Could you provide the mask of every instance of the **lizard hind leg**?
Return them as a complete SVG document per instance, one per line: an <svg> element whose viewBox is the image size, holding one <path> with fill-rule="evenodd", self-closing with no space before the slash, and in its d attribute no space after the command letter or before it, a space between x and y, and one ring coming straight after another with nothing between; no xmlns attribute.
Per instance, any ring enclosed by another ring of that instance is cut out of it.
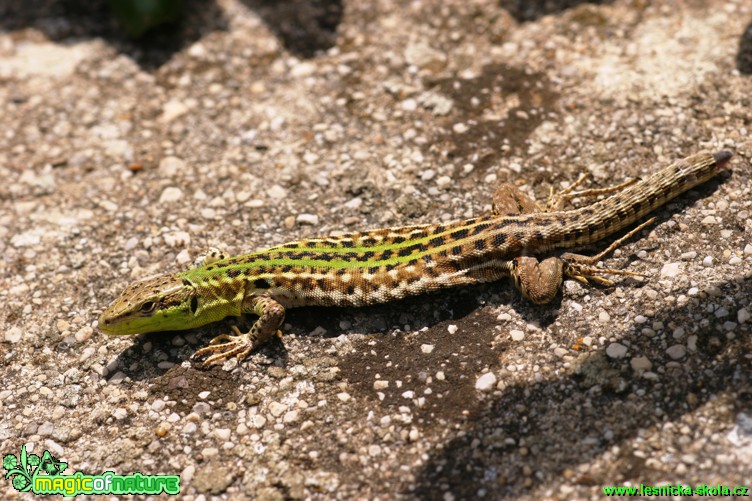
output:
<svg viewBox="0 0 752 501"><path fill-rule="evenodd" d="M588 174L582 174L579 179L566 188L556 193L553 192L553 188L549 196L546 205L546 210L548 212L561 210L564 204L576 198L593 197L610 194L620 191L640 180L638 178L634 178L614 186L603 188L592 188L580 191L573 191L591 176Z"/></svg>
<svg viewBox="0 0 752 501"><path fill-rule="evenodd" d="M564 204L576 198L593 197L611 194L622 190L638 181L638 178L632 179L614 186L603 188L595 188L578 191L573 191L591 177L589 174L583 174L573 183L566 188L556 192L551 188L545 207L541 205L524 193L515 185L508 183L503 183L498 186L492 198L492 214L497 215L515 215L539 212L549 212L561 210Z"/></svg>
<svg viewBox="0 0 752 501"><path fill-rule="evenodd" d="M606 255L622 245L624 242L643 229L654 222L656 218L650 218L615 241L605 249L594 256L588 256L572 253L565 253L560 256L563 263L563 273L565 277L573 279L585 284L594 283L607 286L614 286L613 282L599 275L606 274L628 276L636 276L643 277L643 274L618 269L604 268L600 268L596 267L597 263Z"/></svg>
<svg viewBox="0 0 752 501"><path fill-rule="evenodd" d="M536 304L545 304L553 300L561 286L563 279L563 272L564 262L556 257L551 257L539 262L537 258L530 256L523 256L512 259L510 273L516 287L524 297Z"/></svg>
<svg viewBox="0 0 752 501"><path fill-rule="evenodd" d="M606 255L621 245L635 234L656 220L651 218L638 226L614 242L601 252L593 256L587 256L571 253L565 253L558 257L551 257L539 262L537 258L530 256L522 256L515 258L509 262L508 272L512 278L517 289L528 299L536 304L544 304L549 302L555 297L565 277L586 284L594 283L605 286L614 286L613 282L601 275L644 276L643 274L623 270L608 268L597 268L597 263Z"/></svg>
<svg viewBox="0 0 752 501"><path fill-rule="evenodd" d="M506 215L515 215L539 212L542 210L534 200L520 190L517 186L507 183L502 183L497 188L492 198L492 213L497 216Z"/></svg>

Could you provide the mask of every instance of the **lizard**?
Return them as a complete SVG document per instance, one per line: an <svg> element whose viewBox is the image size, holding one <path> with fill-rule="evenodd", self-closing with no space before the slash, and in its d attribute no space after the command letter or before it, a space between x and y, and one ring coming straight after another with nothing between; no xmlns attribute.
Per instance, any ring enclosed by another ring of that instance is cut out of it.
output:
<svg viewBox="0 0 752 501"><path fill-rule="evenodd" d="M709 180L724 168L732 155L729 151L701 152L677 161L642 180L635 179L610 188L572 191L584 178L550 199L547 208L540 208L514 185L502 184L494 196L493 211L482 216L451 222L395 227L287 242L265 250L232 257L214 249L189 270L158 275L132 283L99 317L98 328L106 334L119 335L192 329L233 316L252 314L259 316L246 333L232 325L233 334L220 334L193 355L204 359L204 365L213 365L236 356L241 361L280 331L286 308L305 306L356 307L388 302L444 288L510 278L523 296L537 304L549 303L557 295L564 278L610 286L614 283L601 275L643 276L629 271L597 267L601 258L656 219L648 219L593 257L567 252L556 255L554 251L588 246L632 225L673 198ZM578 197L614 194L576 209L561 210L562 202Z"/></svg>

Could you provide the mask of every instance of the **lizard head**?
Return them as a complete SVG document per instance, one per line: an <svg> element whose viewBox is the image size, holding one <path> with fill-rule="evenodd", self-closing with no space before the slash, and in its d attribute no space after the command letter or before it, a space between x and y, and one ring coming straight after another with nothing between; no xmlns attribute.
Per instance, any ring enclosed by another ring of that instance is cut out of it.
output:
<svg viewBox="0 0 752 501"><path fill-rule="evenodd" d="M106 334L117 335L126 335L158 331L181 330L196 327L195 313L199 303L195 289L191 283L175 274L164 274L135 282L128 286L114 302L103 311L99 318L99 329Z"/></svg>

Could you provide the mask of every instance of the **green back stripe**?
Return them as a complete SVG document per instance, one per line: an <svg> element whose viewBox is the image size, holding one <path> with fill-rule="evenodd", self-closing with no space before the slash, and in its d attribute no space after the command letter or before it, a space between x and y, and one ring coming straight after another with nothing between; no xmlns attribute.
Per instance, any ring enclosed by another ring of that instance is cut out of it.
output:
<svg viewBox="0 0 752 501"><path fill-rule="evenodd" d="M478 225L492 221L497 224L509 219L528 218L524 216L500 216L493 217L483 216L466 220L447 223L443 232L434 234L429 234L424 237L411 239L406 237L405 241L398 243L390 243L388 240L395 237L384 237L385 242L374 246L346 247L342 246L334 247L323 246L319 247L309 247L304 244L308 241L352 239L346 236L315 238L281 244L255 254L262 254L268 252L298 252L333 253L346 253L353 252L357 253L374 252L389 250L396 250L418 244L425 244L436 238L446 237L456 231L464 229L471 231ZM410 231L406 231L405 234L422 229L429 231L440 224L430 224L423 227L409 226ZM370 231L366 231L357 234L357 239L369 238ZM397 234L406 229L397 227L389 229ZM293 248L284 246L294 243L300 246ZM372 232L383 232L382 228ZM463 240L455 240L455 244Z"/></svg>

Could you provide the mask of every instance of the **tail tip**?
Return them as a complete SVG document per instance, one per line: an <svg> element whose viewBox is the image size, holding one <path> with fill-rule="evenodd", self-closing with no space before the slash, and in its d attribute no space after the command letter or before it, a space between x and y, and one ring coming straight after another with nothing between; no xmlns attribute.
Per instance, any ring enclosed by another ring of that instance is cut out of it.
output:
<svg viewBox="0 0 752 501"><path fill-rule="evenodd" d="M732 157L732 153L727 150L723 150L712 154L713 157L717 166L721 167Z"/></svg>

